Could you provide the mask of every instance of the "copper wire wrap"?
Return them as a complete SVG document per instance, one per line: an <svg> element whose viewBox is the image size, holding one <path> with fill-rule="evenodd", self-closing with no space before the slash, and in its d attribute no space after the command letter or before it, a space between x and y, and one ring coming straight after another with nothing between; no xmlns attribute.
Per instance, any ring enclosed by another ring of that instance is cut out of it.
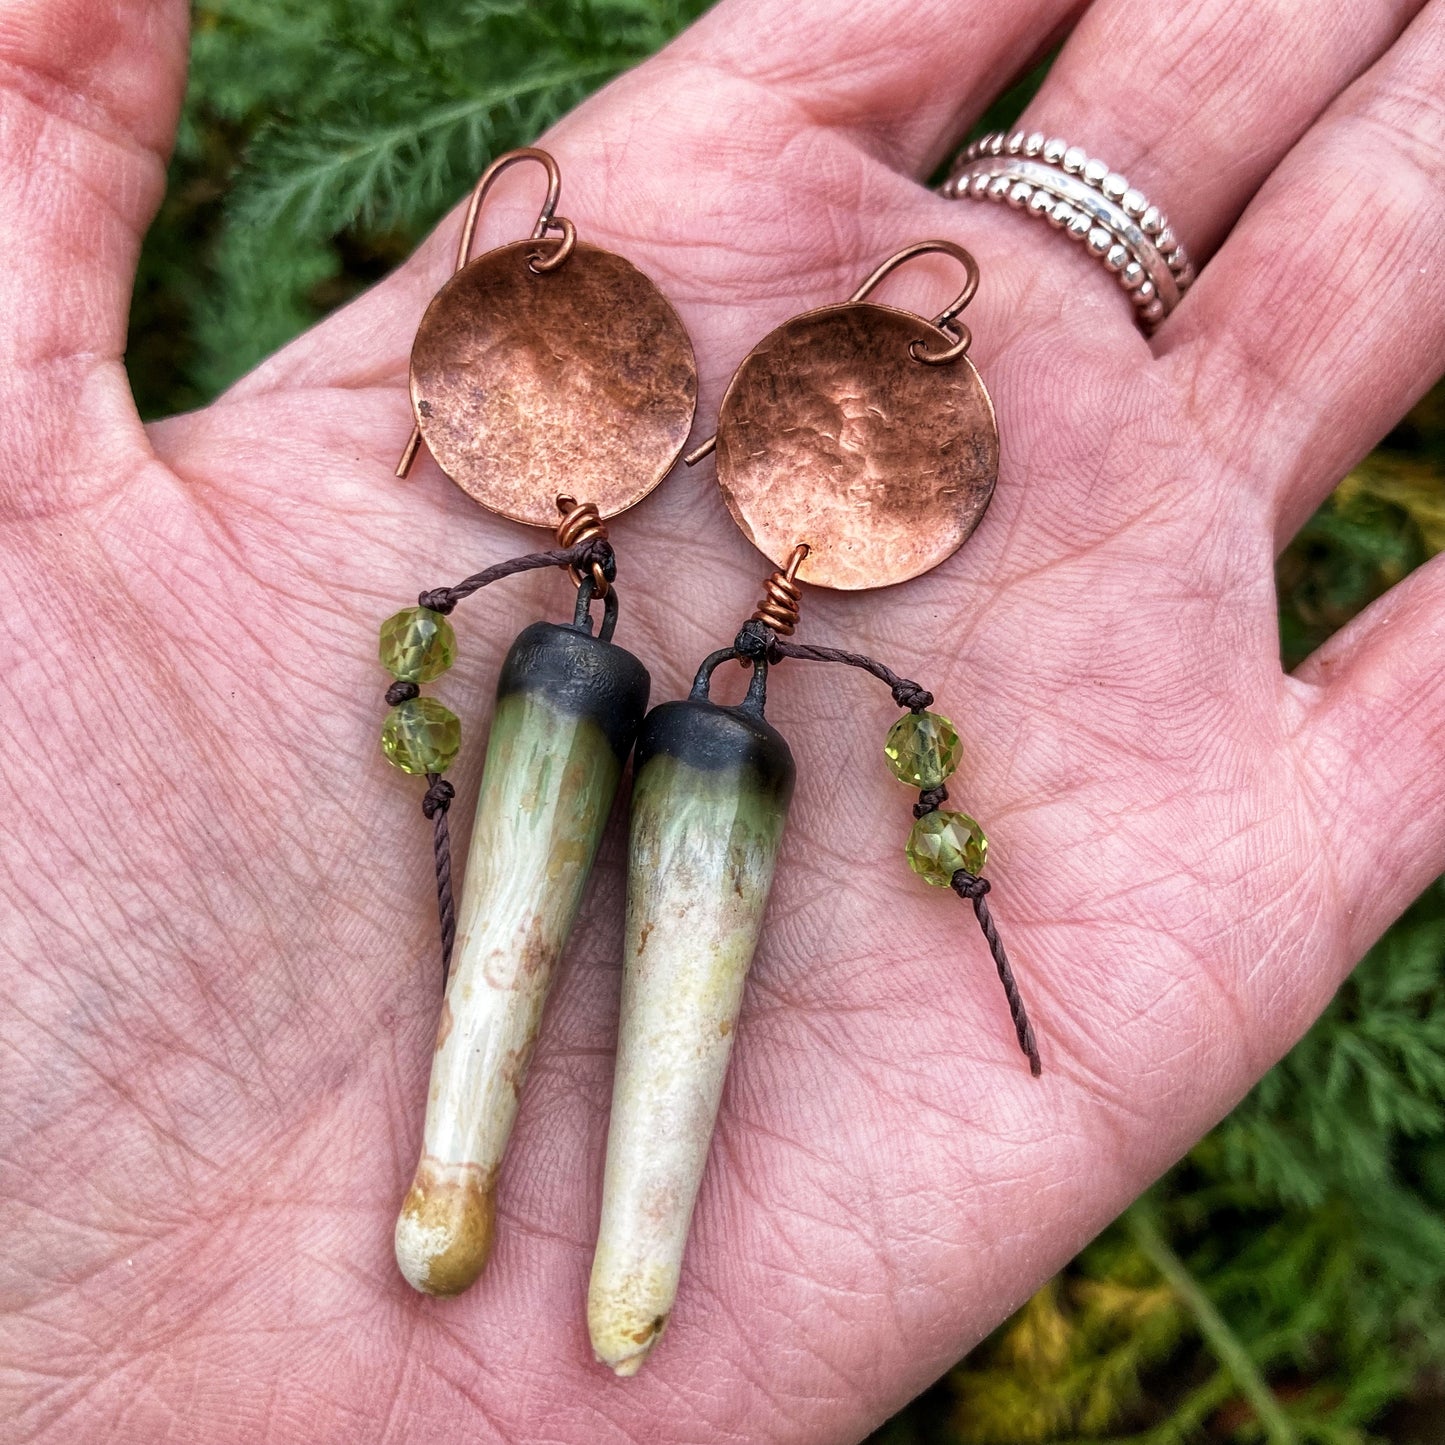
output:
<svg viewBox="0 0 1445 1445"><path fill-rule="evenodd" d="M785 570L775 570L766 583L764 596L758 603L752 619L764 624L781 638L794 634L800 615L801 591L795 579L799 567L809 554L810 548L803 542L794 547Z"/></svg>
<svg viewBox="0 0 1445 1445"><path fill-rule="evenodd" d="M592 502L579 503L574 497L558 495L556 502L561 518L554 529L558 547L566 549L587 541L607 540L607 530L596 506ZM596 597L600 599L607 595L609 584L600 564L593 562L591 569ZM575 586L581 586L584 575L574 566L568 569Z"/></svg>

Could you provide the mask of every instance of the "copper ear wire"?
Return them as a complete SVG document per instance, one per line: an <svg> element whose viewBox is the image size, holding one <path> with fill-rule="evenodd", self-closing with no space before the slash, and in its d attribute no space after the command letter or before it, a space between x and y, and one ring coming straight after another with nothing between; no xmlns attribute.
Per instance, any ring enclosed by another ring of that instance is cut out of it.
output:
<svg viewBox="0 0 1445 1445"><path fill-rule="evenodd" d="M561 517L554 531L559 548L569 549L583 542L607 539L607 530L596 506L590 502L579 503L575 498L560 494L555 500ZM607 597L609 584L600 564L594 561L591 566L591 574L595 589L594 596L599 599ZM575 586L581 587L584 575L574 566L568 569Z"/></svg>
<svg viewBox="0 0 1445 1445"><path fill-rule="evenodd" d="M861 303L892 272L916 257L927 254L946 254L959 261L965 270L964 286L951 303L933 318L931 324L955 339L955 345L941 352L931 353L920 349L921 342L913 342L909 348L910 357L924 364L938 366L948 364L964 355L971 345L971 331L955 319L974 297L980 280L979 268L971 253L955 242L941 239L918 241L905 247L879 265L861 284L849 299L850 303Z"/></svg>
<svg viewBox="0 0 1445 1445"><path fill-rule="evenodd" d="M475 230L481 207L489 190L498 177L513 165L528 161L535 161L543 166L548 175L548 189L532 233L532 239L539 240L552 228L571 227L570 223L554 215L560 197L561 177L557 162L549 153L534 147L511 151L493 161L482 174L473 190L463 224L454 271L459 271L470 259Z"/></svg>
<svg viewBox="0 0 1445 1445"><path fill-rule="evenodd" d="M493 161L481 175L472 192L462 226L453 274L462 270L470 260L480 210L490 188L505 170L520 162L534 161L543 166L548 175L548 188L530 239L541 240L551 231L560 232L560 241L550 256L538 251L529 257L529 268L538 275L557 269L566 262L576 245L576 231L572 221L554 214L560 197L561 177L557 162L548 152L532 147L509 152ZM415 423L395 469L395 477L406 478L413 464L422 439L421 427Z"/></svg>
<svg viewBox="0 0 1445 1445"><path fill-rule="evenodd" d="M786 569L773 571L765 586L765 595L758 603L751 619L764 624L780 637L791 636L795 630L800 616L801 591L796 581L796 573L811 550L807 543L799 543L793 547Z"/></svg>

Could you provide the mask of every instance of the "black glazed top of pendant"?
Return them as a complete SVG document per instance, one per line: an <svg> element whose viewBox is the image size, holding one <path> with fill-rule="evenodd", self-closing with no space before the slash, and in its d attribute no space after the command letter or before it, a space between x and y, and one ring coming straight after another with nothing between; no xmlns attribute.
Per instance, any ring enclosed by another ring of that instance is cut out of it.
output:
<svg viewBox="0 0 1445 1445"><path fill-rule="evenodd" d="M638 741L634 769L639 772L653 756L668 755L700 770L750 775L759 790L773 795L784 806L791 800L796 768L786 740L758 712L692 698L661 703L646 716Z"/></svg>
<svg viewBox="0 0 1445 1445"><path fill-rule="evenodd" d="M540 621L529 625L515 640L503 664L497 688L498 701L513 693L529 692L542 696L554 709L594 720L602 729L619 760L626 760L644 716L650 691L650 674L640 661L624 648L593 636L576 626Z"/></svg>

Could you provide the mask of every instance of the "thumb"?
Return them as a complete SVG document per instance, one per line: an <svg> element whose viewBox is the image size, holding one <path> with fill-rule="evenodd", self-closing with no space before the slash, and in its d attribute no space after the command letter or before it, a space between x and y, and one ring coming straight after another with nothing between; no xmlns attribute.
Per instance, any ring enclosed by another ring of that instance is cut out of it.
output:
<svg viewBox="0 0 1445 1445"><path fill-rule="evenodd" d="M128 305L142 236L160 202L184 83L189 13L183 0L8 0L0 10L0 270L0 518L28 517L84 503L120 481L149 455L123 370Z"/></svg>

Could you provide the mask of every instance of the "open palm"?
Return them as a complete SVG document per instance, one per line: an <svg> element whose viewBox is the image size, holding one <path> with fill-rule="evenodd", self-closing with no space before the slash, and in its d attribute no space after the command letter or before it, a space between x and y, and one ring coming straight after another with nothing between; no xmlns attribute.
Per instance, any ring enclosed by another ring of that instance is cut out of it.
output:
<svg viewBox="0 0 1445 1445"><path fill-rule="evenodd" d="M158 201L183 68L187 14L178 0L11 0L0 23L0 280L5 694L4 1137L0 1433L12 1440L828 1441L856 1438L972 1344L1222 1115L1304 1029L1366 946L1445 862L1445 570L1423 568L1289 678L1278 666L1271 559L1330 486L1445 365L1445 4L1200 0L1180 8L1094 0L1025 121L1107 157L1163 206L1207 271L1150 344L1098 267L1027 217L939 200L917 182L1015 71L1081 8L1072 0L862 0L843 6L727 0L663 55L584 105L547 140L564 167L563 212L654 276L693 331L704 380L699 436L737 359L782 318L843 296L885 254L932 234L964 240L982 264L972 353L998 404L1004 463L995 503L966 549L923 580L874 595L808 594L801 638L868 650L932 689L967 741L952 795L990 830L995 903L1042 1041L1044 1078L1030 1079L972 918L903 866L910 797L887 777L879 746L895 709L866 677L792 663L777 669L769 714L795 747L801 780L673 1324L643 1376L621 1383L589 1360L584 1309L606 1124L620 959L621 843L610 842L551 1004L500 1189L499 1248L480 1287L455 1302L416 1296L393 1266L390 1228L415 1157L439 994L427 831L414 785L384 764L375 625L414 594L541 541L480 511L426 462L403 484L389 470L408 429L405 357L424 304L446 274L455 231L201 412L142 430L119 361L137 241ZM766 567L728 521L707 467L675 477L614 527L625 601L619 640L645 658L664 699L750 610ZM464 716L463 801L473 794L500 654L524 622L571 606L563 579L533 573L459 609L460 664L434 691ZM482 225L487 246L527 232L536 176L510 175ZM923 265L886 298L932 312L954 278Z"/></svg>

